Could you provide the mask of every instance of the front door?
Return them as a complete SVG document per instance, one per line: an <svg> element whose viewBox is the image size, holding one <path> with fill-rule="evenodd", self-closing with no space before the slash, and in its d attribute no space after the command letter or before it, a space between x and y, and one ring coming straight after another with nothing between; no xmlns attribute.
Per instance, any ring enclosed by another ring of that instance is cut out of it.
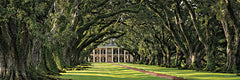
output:
<svg viewBox="0 0 240 80"><path fill-rule="evenodd" d="M111 62L112 61L112 57L110 56L108 56L107 61L107 62Z"/></svg>

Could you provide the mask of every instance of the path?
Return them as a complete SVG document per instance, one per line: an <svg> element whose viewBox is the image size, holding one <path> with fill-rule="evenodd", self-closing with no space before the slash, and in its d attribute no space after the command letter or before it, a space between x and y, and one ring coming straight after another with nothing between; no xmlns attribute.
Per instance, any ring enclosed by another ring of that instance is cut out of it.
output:
<svg viewBox="0 0 240 80"><path fill-rule="evenodd" d="M170 80L168 79L159 77L151 75L137 71L130 69L118 66L119 65L115 65L108 63L92 63L93 66L87 70L75 71L67 71L67 73L60 73L64 76L60 76L60 78L76 80Z"/></svg>
<svg viewBox="0 0 240 80"><path fill-rule="evenodd" d="M188 80L186 79L185 79L178 77L168 75L156 73L152 72L146 71L139 69L134 68L122 65L113 63L110 63L116 65L130 69L141 72L149 74L155 76L169 79L176 80Z"/></svg>

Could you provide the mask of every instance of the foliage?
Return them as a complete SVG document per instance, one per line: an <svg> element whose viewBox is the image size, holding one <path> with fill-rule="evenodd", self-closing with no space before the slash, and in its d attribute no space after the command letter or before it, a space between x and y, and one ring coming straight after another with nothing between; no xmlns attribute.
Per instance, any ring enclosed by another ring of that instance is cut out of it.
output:
<svg viewBox="0 0 240 80"><path fill-rule="evenodd" d="M134 56L134 62L138 63L163 66L168 67L177 67L180 69L193 69L217 72L222 72L239 73L240 68L239 37L239 7L239 1L233 0L221 0L217 1L201 0L169 0L165 1L153 0L73 0L41 0L37 1L33 0L0 0L0 50L0 79L31 79L31 76L36 76L38 77L33 79L52 79L45 75L51 74L54 75L59 74L63 68L76 66L76 65L89 63L85 59L90 56L89 53L98 45L112 38L117 38L116 43L124 49L129 51ZM38 74L37 71L41 71L42 74Z"/></svg>

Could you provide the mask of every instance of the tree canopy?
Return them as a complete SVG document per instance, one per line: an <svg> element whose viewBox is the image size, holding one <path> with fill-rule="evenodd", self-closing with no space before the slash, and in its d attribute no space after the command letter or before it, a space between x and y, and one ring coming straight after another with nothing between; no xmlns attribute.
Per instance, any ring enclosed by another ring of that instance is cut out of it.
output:
<svg viewBox="0 0 240 80"><path fill-rule="evenodd" d="M215 72L219 72L240 73L240 53L239 49L240 27L240 0L220 0L216 1L206 0L168 0L164 1L160 0L1 0L0 3L0 73L0 79L9 80L53 79L46 75L58 75L65 68L88 63L86 59L94 48L100 44L103 43L112 38L117 38L116 44L122 48L130 52L134 58L134 63L138 63L152 65L157 65L167 67L177 67L180 69L190 69L203 70Z"/></svg>

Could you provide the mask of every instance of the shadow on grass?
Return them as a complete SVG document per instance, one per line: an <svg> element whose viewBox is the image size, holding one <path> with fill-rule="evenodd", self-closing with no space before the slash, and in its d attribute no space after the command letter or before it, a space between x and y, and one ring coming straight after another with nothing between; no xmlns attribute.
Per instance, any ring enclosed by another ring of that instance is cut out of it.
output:
<svg viewBox="0 0 240 80"><path fill-rule="evenodd" d="M153 72L158 73L170 75L180 77L187 79L198 80L240 80L240 76L236 76L236 74L224 73L216 73L200 71L192 70L179 70L176 68L170 68L160 67L147 65L137 64L123 63L119 63L119 64L135 68L144 70Z"/></svg>
<svg viewBox="0 0 240 80"><path fill-rule="evenodd" d="M93 63L94 66L88 70L81 70L71 71L67 71L67 73L61 73L62 75L60 78L76 80L170 80L168 79L162 78L154 76L140 72L132 70L125 68L120 67L115 65L113 65L109 63Z"/></svg>
<svg viewBox="0 0 240 80"><path fill-rule="evenodd" d="M108 76L104 75L99 75L93 74L95 75L64 75L64 77L59 77L61 78L76 80L168 80L166 79L162 79L157 77L145 76L140 77L142 78L136 77L126 77L116 76L106 75Z"/></svg>

